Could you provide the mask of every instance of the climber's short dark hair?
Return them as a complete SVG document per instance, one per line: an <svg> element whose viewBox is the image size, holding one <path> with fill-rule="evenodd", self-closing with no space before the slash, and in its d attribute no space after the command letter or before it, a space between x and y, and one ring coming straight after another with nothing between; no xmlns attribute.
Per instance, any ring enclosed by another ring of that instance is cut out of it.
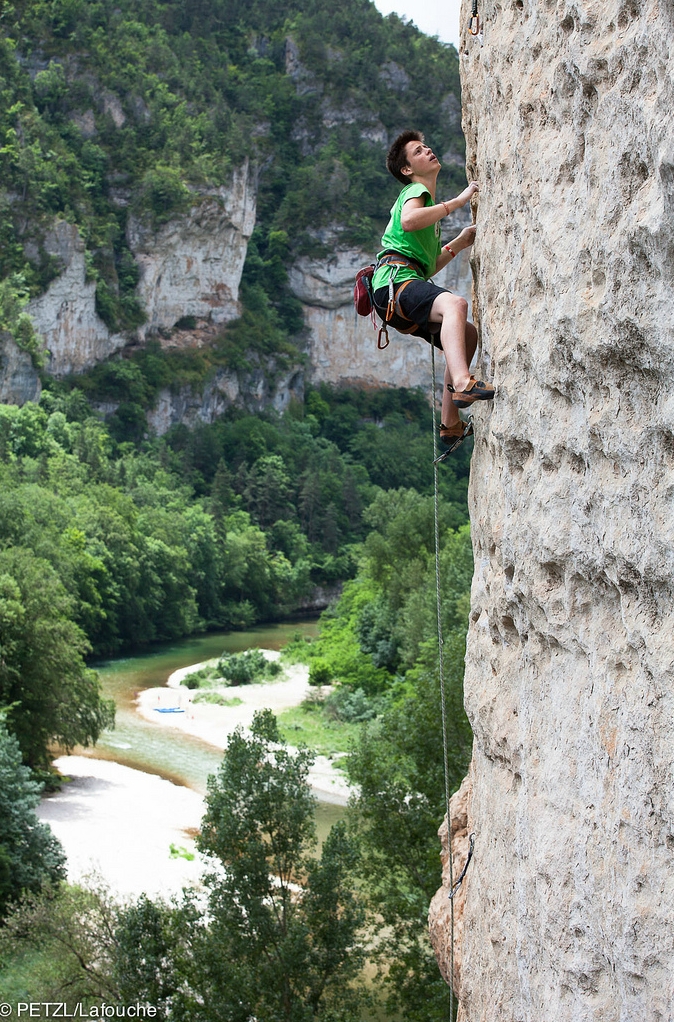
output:
<svg viewBox="0 0 674 1022"><path fill-rule="evenodd" d="M407 166L406 148L407 144L412 141L417 141L424 142L424 134L418 131L408 130L398 135L392 144L387 155L386 166L390 173L399 181L404 184L409 183L410 178L402 173L402 167Z"/></svg>

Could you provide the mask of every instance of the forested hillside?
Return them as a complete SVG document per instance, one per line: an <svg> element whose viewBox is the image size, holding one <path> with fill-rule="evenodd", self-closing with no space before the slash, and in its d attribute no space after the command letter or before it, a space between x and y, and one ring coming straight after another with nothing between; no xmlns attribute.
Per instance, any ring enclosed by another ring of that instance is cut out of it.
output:
<svg viewBox="0 0 674 1022"><path fill-rule="evenodd" d="M9 335L42 374L40 403L0 405L0 753L16 827L0 833L0 912L11 916L0 936L0 995L49 1000L69 989L92 1005L106 997L153 1002L173 1019L370 1019L372 991L359 989L364 951L387 978L390 1010L424 1022L445 1017L447 995L427 941L425 914L441 872L435 836L444 811L434 606L431 412L426 394L401 388L371 392L308 386L279 413L268 407L255 416L233 406L214 423L152 435L147 417L163 391L201 386L216 369L274 371L304 364L302 306L289 287L288 268L299 259L328 260L337 249L374 248L398 186L383 168L386 145L397 131L413 125L425 131L443 158L447 189L464 184L456 53L395 17L382 18L368 0L251 0L16 0L0 0L0 343ZM91 744L112 721L113 707L103 698L89 659L211 629L240 628L327 603L319 642L294 645L286 655L307 660L317 692L301 713L363 726L346 768L359 793L348 836L341 827L325 845L322 860L312 859L312 803L305 785L308 754L285 751L283 726L263 715L251 739L233 741L211 790L201 847L217 861L244 863L225 889L215 873L208 879L209 919L188 895L181 905L114 905L106 896L61 886L62 854L32 816L38 790L21 763L51 784L50 761L56 749ZM140 265L131 243L131 223L156 232L229 182L244 165L255 189L257 217L243 267L237 317L192 345L193 316L180 317L165 333L143 334L148 313L139 298ZM64 221L78 229L98 316L127 346L118 355L62 380L49 376L43 346L24 310L64 269L45 244L53 224ZM461 705L462 658L471 568L466 499L470 443L443 465L440 476L443 594L452 782L459 783L471 736ZM271 864L261 813L267 813L291 851ZM269 910L291 920L277 958L270 962L265 941L277 935ZM251 797L239 832L234 787L248 785ZM267 935L247 945L242 935L253 916ZM277 801L258 787L261 773L279 790ZM305 900L293 893L297 880L307 884ZM189 341L166 348L175 330ZM252 895L246 886L253 873L261 885Z"/></svg>
<svg viewBox="0 0 674 1022"><path fill-rule="evenodd" d="M108 0L20 0L2 5L0 64L0 168L2 176L0 215L0 276L10 279L3 296L39 293L59 269L41 243L54 216L76 223L86 242L89 272L97 284L97 312L112 329L134 330L144 315L135 293L139 273L126 234L130 215L158 226L188 208L199 189L228 182L232 169L251 159L258 182L258 225L244 280L245 326L268 336L299 331L298 308L284 286L284 274L258 261L307 253L326 256L336 245L373 244L398 188L382 166L387 140L408 124L420 124L446 156L451 183L462 181L457 54L393 16L383 19L368 0L349 0L336 7L328 2L248 3L219 0L209 3ZM16 311L5 310L3 327L16 331Z"/></svg>

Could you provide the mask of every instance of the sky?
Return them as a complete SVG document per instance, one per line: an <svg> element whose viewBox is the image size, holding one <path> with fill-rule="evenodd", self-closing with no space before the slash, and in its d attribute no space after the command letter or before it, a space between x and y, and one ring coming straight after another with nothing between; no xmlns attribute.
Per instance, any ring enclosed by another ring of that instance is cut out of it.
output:
<svg viewBox="0 0 674 1022"><path fill-rule="evenodd" d="M454 43L458 50L459 34L459 16L460 0L374 0L375 5L380 12L385 15L393 12L414 22L419 29L430 35L436 35L444 42Z"/></svg>

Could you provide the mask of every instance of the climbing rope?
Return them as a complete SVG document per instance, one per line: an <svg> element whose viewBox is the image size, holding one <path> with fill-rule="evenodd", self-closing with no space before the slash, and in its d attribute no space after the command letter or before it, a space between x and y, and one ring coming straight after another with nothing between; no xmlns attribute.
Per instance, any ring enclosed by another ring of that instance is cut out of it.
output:
<svg viewBox="0 0 674 1022"><path fill-rule="evenodd" d="M440 562L439 510L438 462L438 433L436 421L436 376L435 345L431 342L432 372L432 401L434 500L434 529L437 619L441 705L444 780L448 835L448 850L450 891L454 891L450 801L450 785L448 755L447 712L445 693L444 666ZM454 902L452 893L450 904L450 1022L454 1019L454 994L453 990L454 974Z"/></svg>
<svg viewBox="0 0 674 1022"><path fill-rule="evenodd" d="M438 456L438 434L436 416L436 376L435 345L431 342L432 384L433 468L434 472L434 533L438 643L439 657L439 669L443 747L443 762L448 841L450 921L450 1022L454 1020L454 994L453 989L454 973L455 937L454 898L464 879L473 855L475 835L471 833L469 837L469 851L464 865L455 883L454 880L452 846L448 735L447 730L447 711L445 693L444 664L444 645L442 625L442 611L440 557L438 468L440 460Z"/></svg>

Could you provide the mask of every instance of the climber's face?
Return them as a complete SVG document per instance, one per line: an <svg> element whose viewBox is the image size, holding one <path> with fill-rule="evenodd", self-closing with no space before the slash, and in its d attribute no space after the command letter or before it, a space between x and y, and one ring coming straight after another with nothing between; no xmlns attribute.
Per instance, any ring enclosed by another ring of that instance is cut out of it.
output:
<svg viewBox="0 0 674 1022"><path fill-rule="evenodd" d="M432 150L425 142L419 141L409 141L405 148L406 164L403 168L403 171L411 180L413 176L420 177L425 177L431 172L435 172L439 171L441 165Z"/></svg>

